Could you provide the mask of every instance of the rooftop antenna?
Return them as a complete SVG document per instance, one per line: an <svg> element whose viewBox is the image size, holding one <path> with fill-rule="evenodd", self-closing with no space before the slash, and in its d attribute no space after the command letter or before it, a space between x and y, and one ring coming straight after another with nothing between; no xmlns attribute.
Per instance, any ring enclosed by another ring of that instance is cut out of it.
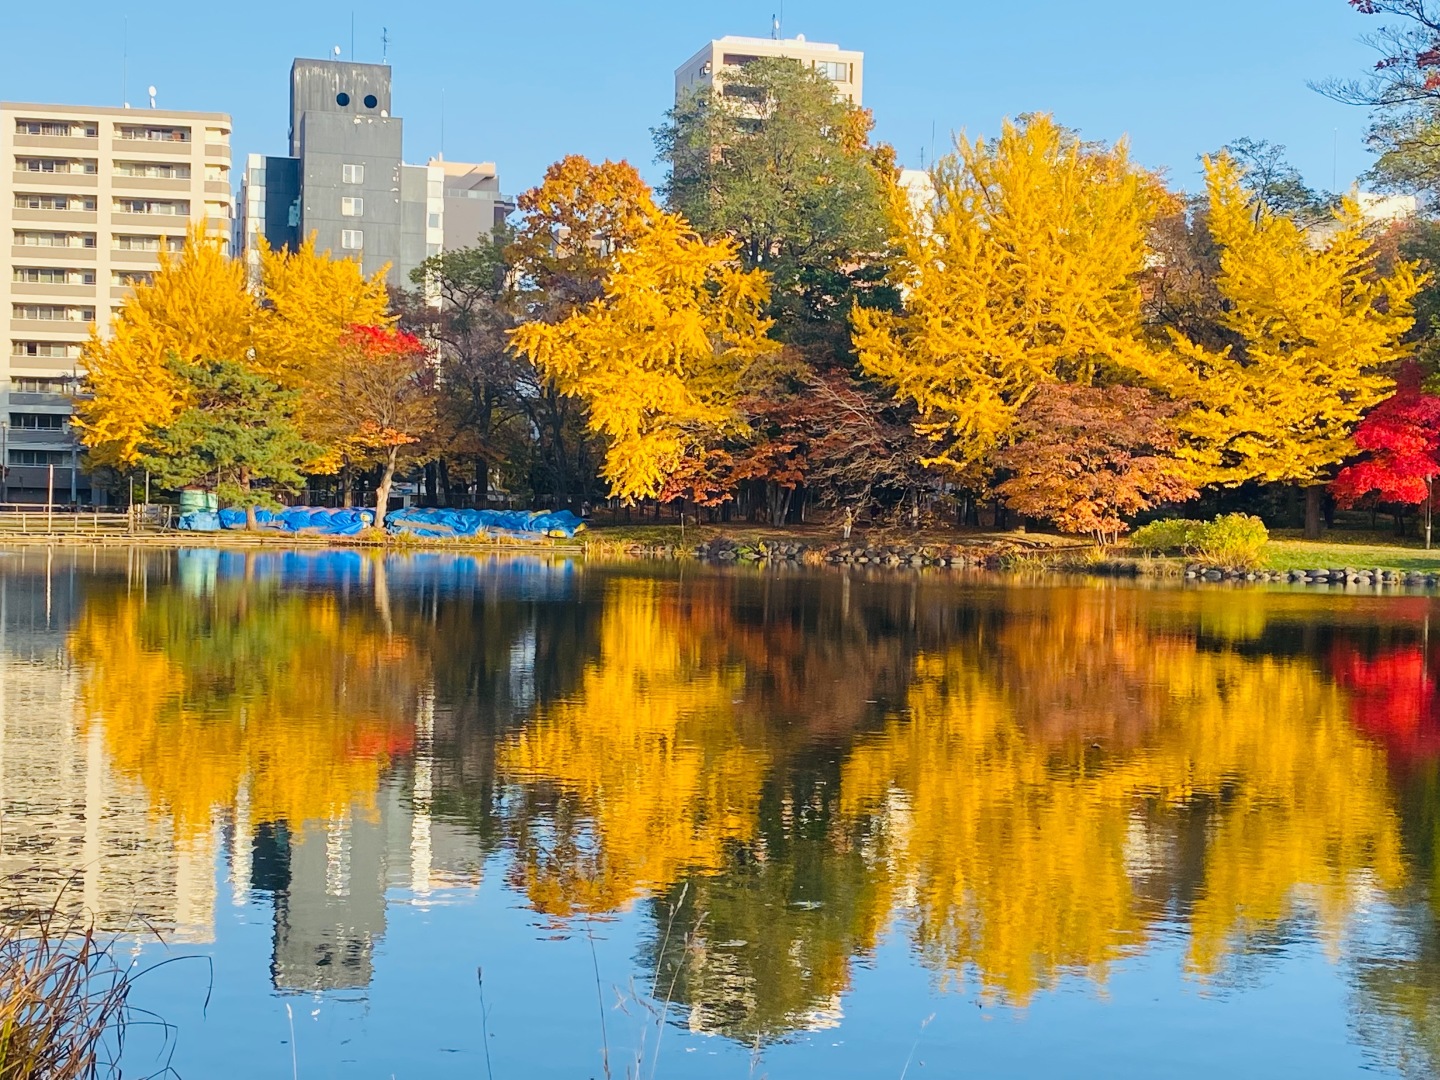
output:
<svg viewBox="0 0 1440 1080"><path fill-rule="evenodd" d="M337 44L333 48L333 55L336 61L340 59L342 51L341 46Z"/></svg>
<svg viewBox="0 0 1440 1080"><path fill-rule="evenodd" d="M127 110L130 106L128 100L128 14L123 20L122 43L122 104Z"/></svg>
<svg viewBox="0 0 1440 1080"><path fill-rule="evenodd" d="M781 23L780 18L776 15L772 14L772 40L779 40L781 32Z"/></svg>
<svg viewBox="0 0 1440 1080"><path fill-rule="evenodd" d="M382 64L388 63L388 28L382 26Z"/></svg>
<svg viewBox="0 0 1440 1080"><path fill-rule="evenodd" d="M155 85L150 85L147 89L150 107L152 110L156 108L156 99L157 89Z"/></svg>

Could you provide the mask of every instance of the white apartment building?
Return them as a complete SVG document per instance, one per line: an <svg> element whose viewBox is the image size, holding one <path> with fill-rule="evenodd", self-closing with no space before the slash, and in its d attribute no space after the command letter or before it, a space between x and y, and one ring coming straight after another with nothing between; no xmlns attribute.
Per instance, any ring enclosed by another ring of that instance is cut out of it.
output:
<svg viewBox="0 0 1440 1080"><path fill-rule="evenodd" d="M161 250L179 250L189 223L202 220L228 243L232 217L230 119L226 114L0 102L0 251L5 261L0 276L0 313L8 322L0 384L0 455L9 472L0 480L0 502L43 502L53 465L56 501L90 501L89 480L80 470L80 451L69 426L70 396L76 389L81 346L94 323L105 332L132 283L153 277Z"/></svg>
<svg viewBox="0 0 1440 1080"><path fill-rule="evenodd" d="M792 38L763 38L728 36L710 42L675 71L675 98L677 103L684 94L709 86L723 85L727 70L733 72L758 59L783 57L796 60L819 71L833 81L839 94L857 106L862 103L864 52L842 49L839 45L807 41L802 34Z"/></svg>

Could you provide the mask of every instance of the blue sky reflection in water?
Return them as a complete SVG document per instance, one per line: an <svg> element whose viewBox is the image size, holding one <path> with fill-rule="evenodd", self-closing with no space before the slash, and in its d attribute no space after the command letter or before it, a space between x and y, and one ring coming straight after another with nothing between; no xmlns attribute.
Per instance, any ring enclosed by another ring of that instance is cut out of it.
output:
<svg viewBox="0 0 1440 1080"><path fill-rule="evenodd" d="M72 897L114 928L149 920L170 942L139 947L141 965L177 954L210 958L168 967L144 976L136 1000L177 1026L176 1068L186 1077L290 1076L290 1010L301 1077L485 1076L476 967L483 967L494 1076L602 1076L598 965L611 1069L665 1077L864 1077L912 1075L1431 1076L1440 1060L1440 936L1432 891L1440 800L1440 643L1431 645L1426 597L1015 583L945 574L769 573L635 565L608 569L543 558L63 551L0 555L0 869L7 908L44 903L74 874ZM134 1066L146 1065L155 1033L136 1032Z"/></svg>

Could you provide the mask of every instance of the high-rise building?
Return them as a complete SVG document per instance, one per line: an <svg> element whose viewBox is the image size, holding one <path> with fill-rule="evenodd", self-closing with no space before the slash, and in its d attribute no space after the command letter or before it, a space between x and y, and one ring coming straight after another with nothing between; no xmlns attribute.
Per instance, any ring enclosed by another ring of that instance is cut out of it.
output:
<svg viewBox="0 0 1440 1080"><path fill-rule="evenodd" d="M292 65L289 156L248 155L242 183L236 241L255 272L261 235L274 247L294 247L313 234L319 249L358 259L367 276L387 267L387 281L409 289L411 271L443 249L452 230L446 227L447 184L478 195L459 194L474 201L474 210L493 214L500 190L493 165L474 166L435 161L427 165L406 165L403 160L403 119L393 114L390 66L332 60L296 59ZM493 200L479 182L485 178L493 185ZM473 244L478 233L464 238L455 230L457 241Z"/></svg>
<svg viewBox="0 0 1440 1080"><path fill-rule="evenodd" d="M675 98L677 102L687 93L711 86L720 86L723 94L727 73L732 75L753 61L763 58L789 58L815 69L834 81L838 94L856 105L862 104L864 54L860 51L842 49L839 45L807 41L802 34L792 38L761 38L729 36L709 42L675 72Z"/></svg>
<svg viewBox="0 0 1440 1080"><path fill-rule="evenodd" d="M5 265L0 277L0 308L8 322L0 429L1 454L9 471L2 488L5 502L44 500L52 464L55 468L55 499L87 500L89 479L79 471L79 449L69 424L69 394L76 386L80 349L93 322L105 332L132 282L150 279L162 249L179 250L190 222L203 221L228 242L231 225L231 118L226 114L0 102L0 232Z"/></svg>
<svg viewBox="0 0 1440 1080"><path fill-rule="evenodd" d="M461 163L434 159L429 163L442 169L444 188L443 245L448 250L473 246L482 235L489 236L516 207L501 194L498 172L494 163Z"/></svg>

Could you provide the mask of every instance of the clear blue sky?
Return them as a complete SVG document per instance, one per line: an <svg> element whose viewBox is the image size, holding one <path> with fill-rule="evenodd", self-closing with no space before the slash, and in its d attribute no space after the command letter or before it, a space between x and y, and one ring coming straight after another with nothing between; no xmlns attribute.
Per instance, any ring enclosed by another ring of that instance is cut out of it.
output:
<svg viewBox="0 0 1440 1080"><path fill-rule="evenodd" d="M296 55L325 57L336 44L350 57L352 10L356 60L379 61L382 25L389 30L396 113L405 119L406 159L420 163L440 149L442 92L446 158L497 161L507 193L535 184L547 164L568 152L631 160L652 180L659 178L649 134L672 101L674 69L708 40L728 33L766 36L780 0L634 0L630 2L423 0L396 3L257 0L214 5L158 0L132 4L70 2L5 5L0 99L112 105L121 103L124 18L129 15L129 101L143 104L146 84L156 83L163 107L227 111L235 120L234 152L285 152L289 64ZM865 103L875 111L878 137L896 145L903 163L915 166L934 138L942 153L952 131L993 133L1002 117L1045 109L1094 140L1129 135L1138 160L1166 168L1181 187L1197 187L1197 154L1244 135L1283 143L1312 184L1330 187L1335 159L1342 187L1368 166L1364 111L1332 103L1307 88L1306 79L1360 74L1374 59L1357 37L1375 24L1340 0L876 0L787 0L783 30L866 51Z"/></svg>

